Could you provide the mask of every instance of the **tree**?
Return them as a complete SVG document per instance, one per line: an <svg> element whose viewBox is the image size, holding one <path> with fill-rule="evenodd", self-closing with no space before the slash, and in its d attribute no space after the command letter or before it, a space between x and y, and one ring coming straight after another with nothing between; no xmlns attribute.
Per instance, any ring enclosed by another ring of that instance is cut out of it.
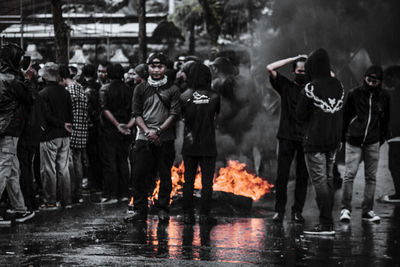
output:
<svg viewBox="0 0 400 267"><path fill-rule="evenodd" d="M138 11L139 31L139 62L141 63L145 63L147 55L147 46L146 25L146 0L138 0Z"/></svg>
<svg viewBox="0 0 400 267"><path fill-rule="evenodd" d="M61 0L51 0L53 19L54 29L56 48L56 62L60 64L64 64L68 65L69 58L68 57L68 43L69 27L64 21L62 14L61 4Z"/></svg>
<svg viewBox="0 0 400 267"><path fill-rule="evenodd" d="M185 1L183 2L175 8L175 11L171 18L176 25L183 30L186 29L189 33L189 54L195 54L195 26L201 25L203 21L203 10L197 0L191 0L189 1Z"/></svg>

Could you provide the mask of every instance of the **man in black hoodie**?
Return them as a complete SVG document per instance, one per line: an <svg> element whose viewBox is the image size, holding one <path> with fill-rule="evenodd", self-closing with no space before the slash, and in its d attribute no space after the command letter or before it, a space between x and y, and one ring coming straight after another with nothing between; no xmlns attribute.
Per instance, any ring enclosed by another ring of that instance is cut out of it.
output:
<svg viewBox="0 0 400 267"><path fill-rule="evenodd" d="M277 137L279 141L278 156L278 163L276 185L276 194L275 213L272 219L276 222L281 222L284 216L287 199L287 186L289 178L290 166L295 154L297 162L296 171L296 186L294 194L295 198L294 204L292 208L292 219L297 222L305 222L302 216L302 212L306 197L307 191L308 175L305 162L302 144L302 131L296 120L296 108L299 96L307 80L305 73L304 66L307 56L305 55L298 55L298 56L280 60L266 66L270 76L270 82L274 89L281 96L281 110L280 123ZM292 64L292 70L295 76L293 82L278 72L277 69L288 64Z"/></svg>
<svg viewBox="0 0 400 267"><path fill-rule="evenodd" d="M336 152L340 144L342 130L342 126L344 91L340 82L331 76L329 56L325 50L321 48L315 51L310 55L305 64L305 70L311 82L307 84L303 90L298 102L297 111L297 118L300 124L304 125L304 138L303 144L308 172L315 188L317 205L320 211L319 224L313 229L309 231L304 231L305 234L328 235L334 235L332 214L333 202L333 175L332 171Z"/></svg>
<svg viewBox="0 0 400 267"><path fill-rule="evenodd" d="M368 68L364 76L363 85L353 89L349 92L344 109L344 124L343 131L346 139L345 150L346 156L345 161L346 169L343 183L342 206L340 220L346 222L350 221L351 217L351 206L353 186L353 182L358 170L361 160L364 159L365 179L364 197L362 205L362 219L375 222L380 221L380 217L375 214L373 210L374 198L376 183L376 175L378 166L380 145L384 142L387 136L390 110L390 99L386 92L381 89L381 85L383 77L383 72L381 67L375 65Z"/></svg>
<svg viewBox="0 0 400 267"><path fill-rule="evenodd" d="M15 213L17 222L23 222L33 217L36 214L27 210L22 192L20 186L20 176L19 162L17 156L17 146L18 140L23 131L25 120L24 107L32 105L33 101L30 82L31 75L23 75L19 69L20 61L23 54L23 50L15 44L7 44L0 48L0 198L6 187L12 207L8 212ZM0 216L0 225L8 222L4 218Z"/></svg>

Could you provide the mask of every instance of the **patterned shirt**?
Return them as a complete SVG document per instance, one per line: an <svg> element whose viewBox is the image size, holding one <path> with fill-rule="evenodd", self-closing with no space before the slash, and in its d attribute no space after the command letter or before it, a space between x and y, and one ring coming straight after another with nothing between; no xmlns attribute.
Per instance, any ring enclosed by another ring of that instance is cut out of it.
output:
<svg viewBox="0 0 400 267"><path fill-rule="evenodd" d="M73 131L71 137L71 145L70 143L71 148L85 148L87 143L88 133L88 104L86 96L82 86L76 83L74 84L69 84L66 88L70 93L72 102L73 118Z"/></svg>

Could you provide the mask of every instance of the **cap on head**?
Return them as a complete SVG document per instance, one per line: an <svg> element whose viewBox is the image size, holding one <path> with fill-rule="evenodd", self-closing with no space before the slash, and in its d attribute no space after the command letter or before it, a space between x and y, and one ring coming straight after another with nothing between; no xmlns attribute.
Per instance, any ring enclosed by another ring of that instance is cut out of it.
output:
<svg viewBox="0 0 400 267"><path fill-rule="evenodd" d="M152 53L148 58L146 62L148 65L151 64L155 63L162 64L166 65L168 63L168 59L163 53L157 52L156 53Z"/></svg>
<svg viewBox="0 0 400 267"><path fill-rule="evenodd" d="M365 73L365 76L368 76L375 79L382 81L383 77L383 71L381 67L377 65L373 65L369 67Z"/></svg>

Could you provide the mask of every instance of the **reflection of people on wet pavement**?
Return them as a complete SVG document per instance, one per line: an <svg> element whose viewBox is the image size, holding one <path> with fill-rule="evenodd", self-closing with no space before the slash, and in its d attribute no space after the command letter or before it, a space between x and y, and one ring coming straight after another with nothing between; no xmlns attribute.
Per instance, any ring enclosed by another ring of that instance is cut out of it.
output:
<svg viewBox="0 0 400 267"><path fill-rule="evenodd" d="M281 109L280 122L277 137L279 141L278 154L278 161L276 185L276 194L275 213L272 219L277 222L281 222L284 217L287 199L287 188L289 177L291 164L296 153L296 185L294 195L294 204L291 211L293 220L297 222L305 222L302 213L307 193L308 175L305 162L302 144L302 139L303 135L301 129L296 120L296 108L300 92L307 81L304 69L304 63L306 60L306 56L301 55L277 61L266 66L270 76L270 82L274 89L281 97ZM288 79L277 71L277 69L288 64L292 64L292 70L295 75L294 81Z"/></svg>
<svg viewBox="0 0 400 267"><path fill-rule="evenodd" d="M319 224L313 230L303 231L307 234L328 235L336 234L333 228L332 208L333 210L333 177L332 170L336 152L340 144L342 128L342 109L344 97L344 91L340 82L335 78L331 77L331 70L329 57L326 50L320 48L313 52L307 60L305 64L305 70L311 81L305 86L300 97L297 108L297 117L300 123L304 125L304 140L303 144L308 172L313 183L316 193L316 200L320 212L319 219Z"/></svg>
<svg viewBox="0 0 400 267"><path fill-rule="evenodd" d="M183 202L184 220L185 224L191 224L195 222L193 197L194 183L198 167L200 165L202 177L201 206L199 219L201 224L208 223L215 220L209 216L211 207L212 188L217 152L215 133L215 121L220 108L220 97L215 91L211 90L211 73L208 67L200 63L194 63L190 68L188 79L189 88L181 96L183 115L185 123L182 153L184 161L185 171L185 182L183 186Z"/></svg>
<svg viewBox="0 0 400 267"><path fill-rule="evenodd" d="M373 210L376 181L376 177L378 166L380 145L384 143L388 130L390 99L386 92L382 90L381 85L383 77L383 72L381 66L371 66L367 70L364 76L363 85L354 89L349 92L344 109L344 119L343 136L346 140L345 147L346 158L345 161L346 169L343 183L342 200L341 204L342 206L340 220L346 222L351 220L353 187L353 183L362 160L364 161L365 177L365 184L363 201L362 206L362 219L370 221L379 221L380 217L375 214Z"/></svg>

